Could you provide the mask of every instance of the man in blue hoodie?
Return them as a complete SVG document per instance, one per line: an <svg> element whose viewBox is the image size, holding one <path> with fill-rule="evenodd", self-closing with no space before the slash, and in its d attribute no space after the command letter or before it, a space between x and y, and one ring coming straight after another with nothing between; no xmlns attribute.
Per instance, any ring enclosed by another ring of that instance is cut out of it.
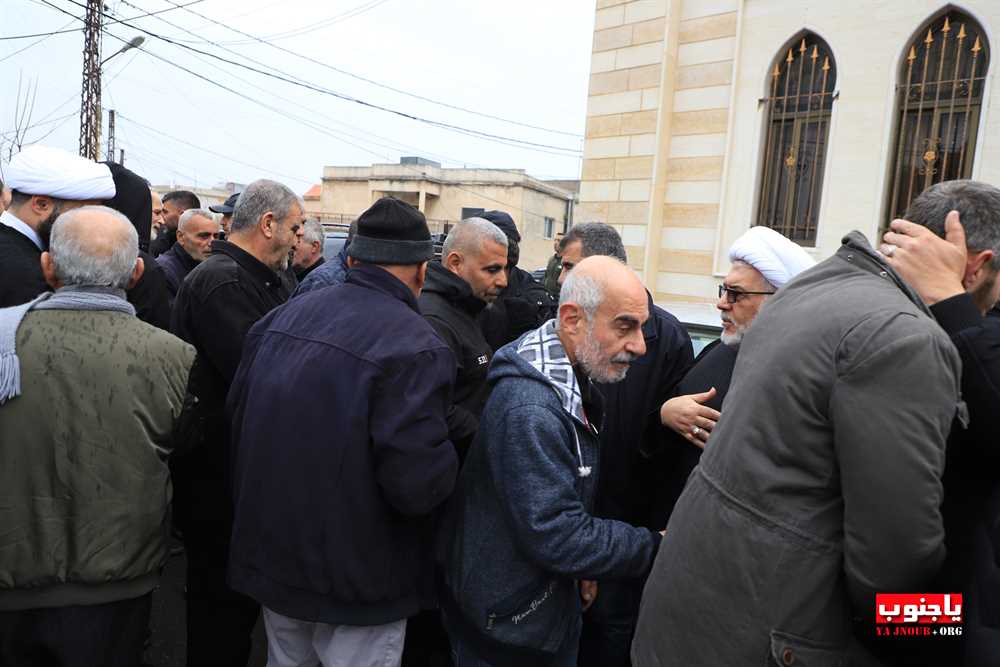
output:
<svg viewBox="0 0 1000 667"><path fill-rule="evenodd" d="M444 580L442 605L457 667L492 665L576 665L582 609L593 601L596 590L590 580L642 577L650 570L661 537L655 531L592 515L600 459L598 434L603 418L602 398L591 382L611 383L623 380L631 362L646 352L642 326L649 316L647 293L635 273L615 258L594 256L581 261L562 286L558 316L497 353L488 374L492 390L448 510L443 533Z"/></svg>
<svg viewBox="0 0 1000 667"><path fill-rule="evenodd" d="M310 292L270 312L250 330L226 406L232 417L234 519L229 562L229 585L263 605L270 666L400 664L407 619L431 601L433 576L430 542L430 513L452 493L459 463L446 421L456 363L449 349L420 314L417 301L434 250L424 215L404 202L384 197L359 217L356 235L348 252L349 271L343 284Z"/></svg>

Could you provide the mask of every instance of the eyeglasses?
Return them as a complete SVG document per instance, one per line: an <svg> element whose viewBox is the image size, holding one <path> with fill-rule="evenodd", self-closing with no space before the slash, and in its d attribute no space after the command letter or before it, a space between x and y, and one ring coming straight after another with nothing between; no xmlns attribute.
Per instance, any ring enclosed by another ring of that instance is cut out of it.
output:
<svg viewBox="0 0 1000 667"><path fill-rule="evenodd" d="M718 295L721 299L725 293L728 304L734 304L741 300L743 297L751 295L772 295L776 292L752 291L747 291L730 288L721 283L718 287Z"/></svg>

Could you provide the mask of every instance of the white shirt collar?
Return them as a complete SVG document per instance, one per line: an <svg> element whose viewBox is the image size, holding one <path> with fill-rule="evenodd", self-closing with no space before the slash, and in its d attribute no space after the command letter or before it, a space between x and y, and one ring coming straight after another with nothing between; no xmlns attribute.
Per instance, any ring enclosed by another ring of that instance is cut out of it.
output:
<svg viewBox="0 0 1000 667"><path fill-rule="evenodd" d="M22 221L9 211L4 211L0 216L0 223L4 224L16 230L33 242L37 246L39 250L44 250L42 240L35 230Z"/></svg>

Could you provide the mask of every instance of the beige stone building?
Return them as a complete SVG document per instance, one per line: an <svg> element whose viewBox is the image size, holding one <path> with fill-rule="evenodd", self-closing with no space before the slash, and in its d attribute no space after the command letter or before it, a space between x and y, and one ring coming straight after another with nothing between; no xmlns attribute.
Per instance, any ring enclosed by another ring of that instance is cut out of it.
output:
<svg viewBox="0 0 1000 667"><path fill-rule="evenodd" d="M601 220L620 228L634 264L660 303L714 302L720 277L728 270L727 248L749 225L766 224L795 239L821 260L835 251L844 233L856 228L875 240L881 228L927 186L940 180L966 177L1000 184L1000 115L992 108L1000 93L993 85L990 38L1000 27L1000 1L971 0L958 4L919 0L597 0L582 180L576 221Z"/></svg>
<svg viewBox="0 0 1000 667"><path fill-rule="evenodd" d="M332 222L349 222L382 196L392 196L418 207L427 217L433 232L443 232L447 226L485 210L504 210L512 216L522 236L520 266L528 271L544 266L552 254L552 237L573 222L576 181L547 182L531 177L521 170L443 168L436 163L419 158L403 158L399 164L377 164L365 167L325 166L318 201L311 189L307 209L320 212L319 219Z"/></svg>
<svg viewBox="0 0 1000 667"><path fill-rule="evenodd" d="M232 194L241 190L243 186L240 184L229 183L219 185L213 188L206 188L181 184L165 185L154 185L150 187L161 195L174 190L186 190L194 193L199 199L203 208L208 208L209 206L222 204Z"/></svg>

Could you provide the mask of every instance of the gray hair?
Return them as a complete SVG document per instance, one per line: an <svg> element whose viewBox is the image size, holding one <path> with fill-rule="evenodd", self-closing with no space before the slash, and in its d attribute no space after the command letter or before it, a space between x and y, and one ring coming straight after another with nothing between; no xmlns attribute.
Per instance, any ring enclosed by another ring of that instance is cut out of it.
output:
<svg viewBox="0 0 1000 667"><path fill-rule="evenodd" d="M194 208L184 211L180 216L178 222L178 229L183 230L186 225L186 223L195 217L200 217L215 221L215 216L211 211L204 209Z"/></svg>
<svg viewBox="0 0 1000 667"><path fill-rule="evenodd" d="M562 250L578 240L581 244L583 258L594 256L608 256L613 257L624 263L627 263L627 257L624 245L618 232L612 226L598 222L575 224L564 236L560 244Z"/></svg>
<svg viewBox="0 0 1000 667"><path fill-rule="evenodd" d="M559 306L568 303L574 303L582 308L590 326L592 326L598 310L605 297L604 287L598 280L576 271L569 273L561 288L559 299ZM557 330L559 320L557 318Z"/></svg>
<svg viewBox="0 0 1000 667"><path fill-rule="evenodd" d="M990 264L992 270L1000 269L1000 189L986 183L969 180L951 180L933 185L911 202L904 216L907 220L926 227L941 237L945 237L945 218L952 209L958 211L965 231L967 249L976 252L992 249L996 255Z"/></svg>
<svg viewBox="0 0 1000 667"><path fill-rule="evenodd" d="M453 252L467 253L474 252L478 253L483 244L487 241L494 242L506 248L508 247L508 240L503 231L491 222L482 218L474 217L463 220L450 231L442 247L442 257L447 257L449 253Z"/></svg>
<svg viewBox="0 0 1000 667"><path fill-rule="evenodd" d="M306 243L320 242L320 252L322 256L322 246L325 236L324 230L320 221L316 220L307 220L304 224L302 241Z"/></svg>
<svg viewBox="0 0 1000 667"><path fill-rule="evenodd" d="M65 212L59 216L52 227L49 248L56 276L66 285L89 286L104 286L126 289L133 273L138 256L138 234L128 218L113 209L103 206L85 206ZM120 229L114 236L89 234L86 223L76 219L87 213L100 213L116 220Z"/></svg>
<svg viewBox="0 0 1000 667"><path fill-rule="evenodd" d="M284 220L295 205L304 210L304 205L300 197L285 185L268 179L259 179L249 184L240 195L235 205L232 217L231 232L238 232L248 230L255 226L266 213L271 212L279 222Z"/></svg>

